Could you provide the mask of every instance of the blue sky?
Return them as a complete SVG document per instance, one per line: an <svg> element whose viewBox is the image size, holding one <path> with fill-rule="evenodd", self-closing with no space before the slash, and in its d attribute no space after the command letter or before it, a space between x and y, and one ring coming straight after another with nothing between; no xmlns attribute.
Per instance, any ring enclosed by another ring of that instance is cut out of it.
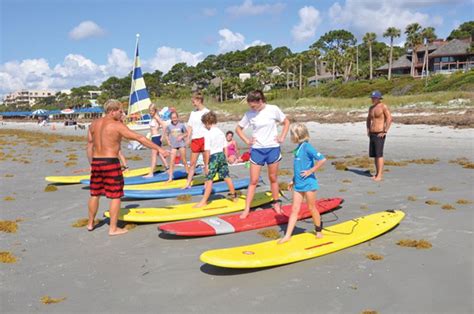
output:
<svg viewBox="0 0 474 314"><path fill-rule="evenodd" d="M149 72L158 69L165 72L176 62L186 62L193 66L210 54L216 54L263 43L270 44L274 47L286 46L296 53L305 50L324 33L333 29L343 28L351 31L360 39L365 32L372 31L379 35L379 40L384 40L380 35L389 25L403 29L409 23L418 22L424 26L434 26L439 37L444 38L461 23L472 19L473 5L471 0L358 0L321 1L287 0L223 0L219 1L163 0L95 0L1 0L1 14L0 95L21 88L48 88L58 90L86 84L98 84L107 77L113 75L124 76L130 69L136 33L140 33L140 52L144 70ZM401 44L405 41L403 35L397 43Z"/></svg>

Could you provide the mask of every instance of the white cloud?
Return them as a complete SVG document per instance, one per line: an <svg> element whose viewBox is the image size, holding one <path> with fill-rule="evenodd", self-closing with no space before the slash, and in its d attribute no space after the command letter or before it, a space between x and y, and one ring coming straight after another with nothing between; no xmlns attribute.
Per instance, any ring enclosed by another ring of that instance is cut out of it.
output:
<svg viewBox="0 0 474 314"><path fill-rule="evenodd" d="M221 37L218 42L219 47L218 52L223 53L236 50L242 50L254 46L264 45L267 44L260 40L256 40L249 44L245 44L245 38L242 34L237 32L233 32L228 29L222 29L218 32Z"/></svg>
<svg viewBox="0 0 474 314"><path fill-rule="evenodd" d="M368 1L346 0L342 5L338 2L334 3L329 10L329 15L332 21L333 27L337 27L350 29L354 32L356 36L360 37L367 32L374 32L379 36L379 40L383 40L382 35L385 30L389 27L395 27L401 29L403 33L407 25L413 23L418 23L424 27L431 26L439 26L444 22L440 16L433 17L428 14L416 11L417 7L448 3L448 0L420 0L416 1L408 0L400 0L398 1L390 0Z"/></svg>
<svg viewBox="0 0 474 314"><path fill-rule="evenodd" d="M72 29L69 33L69 37L74 40L79 40L91 37L99 37L104 35L105 31L98 25L94 22L89 20L81 22L78 26L77 26Z"/></svg>
<svg viewBox="0 0 474 314"><path fill-rule="evenodd" d="M321 22L320 13L318 10L311 6L305 6L299 10L299 15L300 19L299 24L293 27L292 32L293 39L298 42L302 42L314 37L317 28Z"/></svg>
<svg viewBox="0 0 474 314"><path fill-rule="evenodd" d="M204 8L202 11L203 15L209 17L215 16L217 13L217 9L213 8Z"/></svg>
<svg viewBox="0 0 474 314"><path fill-rule="evenodd" d="M117 48L113 48L107 57L107 62L104 64L97 64L84 56L79 54L68 54L61 63L51 66L46 59L42 58L38 59L27 59L20 61L11 61L0 65L0 99L5 94L22 89L42 89L61 90L86 85L99 85L111 76L123 77L131 71L133 62L128 56L126 52ZM142 60L142 67L145 72L152 72L157 69L166 73L175 63L184 62L193 67L203 59L203 53L199 52L194 54L179 48L161 47L157 49L154 57L148 60Z"/></svg>
<svg viewBox="0 0 474 314"><path fill-rule="evenodd" d="M203 60L203 53L199 52L194 54L190 52L184 50L180 48L173 48L164 46L158 48L154 57L148 61L144 61L144 67L149 70L153 71L157 69L165 73L169 71L172 67L174 65L178 63L184 62L190 66L194 66L198 63Z"/></svg>
<svg viewBox="0 0 474 314"><path fill-rule="evenodd" d="M254 5L252 0L245 0L241 5L228 7L225 11L232 16L236 17L247 16L266 14L278 14L284 10L286 4L280 3L272 4L268 4Z"/></svg>
<svg viewBox="0 0 474 314"><path fill-rule="evenodd" d="M222 29L218 32L221 37L221 38L218 42L219 48L219 52L225 52L242 49L245 48L245 38L242 34L235 32L237 33L235 33L228 29Z"/></svg>

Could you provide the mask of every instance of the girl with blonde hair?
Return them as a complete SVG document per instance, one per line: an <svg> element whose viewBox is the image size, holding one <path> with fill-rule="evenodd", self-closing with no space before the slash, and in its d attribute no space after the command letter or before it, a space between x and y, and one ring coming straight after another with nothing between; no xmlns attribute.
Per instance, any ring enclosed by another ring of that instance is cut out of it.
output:
<svg viewBox="0 0 474 314"><path fill-rule="evenodd" d="M160 134L160 129L166 129L166 124L160 117L156 105L152 103L149 107L149 111L151 118L149 123L151 135L151 141L155 144L161 147L162 145L162 134ZM143 177L148 178L153 177L154 173L156 167L157 155L159 155L162 162L165 168L165 169L169 169L168 164L166 158L156 150L152 150L151 157L150 172Z"/></svg>
<svg viewBox="0 0 474 314"><path fill-rule="evenodd" d="M289 241L297 221L302 202L306 197L307 206L311 213L315 227L316 235L318 238L322 237L322 223L320 215L316 207L316 191L320 189L315 173L326 161L325 157L314 148L309 142L310 136L307 128L303 123L298 123L291 126L290 131L291 141L298 145L294 151L294 174L293 179L289 184L289 190L293 190L292 210L285 235L278 243L283 243Z"/></svg>

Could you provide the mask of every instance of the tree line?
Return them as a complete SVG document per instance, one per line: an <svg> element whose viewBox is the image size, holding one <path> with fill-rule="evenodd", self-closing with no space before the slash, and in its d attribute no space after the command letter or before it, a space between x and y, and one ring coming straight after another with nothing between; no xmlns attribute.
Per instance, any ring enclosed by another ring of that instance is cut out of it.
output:
<svg viewBox="0 0 474 314"><path fill-rule="evenodd" d="M308 47L308 50L296 54L286 46L274 48L270 45L253 46L244 50L234 51L218 55L209 55L195 66L189 66L185 63L177 63L165 74L159 70L143 74L149 94L152 98L163 97L177 98L188 97L193 89L201 89L207 94L222 100L228 99L232 94L243 95L254 89L259 89L270 83L273 88L294 89L302 90L308 83L306 78L313 77L313 84L317 85L324 61L326 72L330 74L332 81L337 79L343 81L363 79L373 80L375 69L387 63L389 67L387 79L392 79L392 65L394 60L411 50L412 56L411 72L414 76L415 49L424 46L427 51L430 42L437 38L434 27L423 27L417 23L411 23L405 29L406 41L404 47L394 46L394 40L402 35L402 30L394 27L388 27L382 36L389 39L389 45L379 41L375 33L369 32L363 36L362 42L358 43L355 35L346 30L332 30L326 33ZM60 104L65 107L81 104L87 99L89 90L99 90L103 92L98 99L99 104L110 98L128 100L131 82L131 73L123 78L111 77L98 86L89 85L70 89L72 94L68 95L58 93L55 97L41 101L38 106L56 107ZM447 40L467 38L474 39L474 20L462 24L451 32ZM283 75L272 76L267 68L272 66L278 66L283 70ZM251 73L252 77L242 81L239 77L239 73ZM423 60L423 73L428 60Z"/></svg>

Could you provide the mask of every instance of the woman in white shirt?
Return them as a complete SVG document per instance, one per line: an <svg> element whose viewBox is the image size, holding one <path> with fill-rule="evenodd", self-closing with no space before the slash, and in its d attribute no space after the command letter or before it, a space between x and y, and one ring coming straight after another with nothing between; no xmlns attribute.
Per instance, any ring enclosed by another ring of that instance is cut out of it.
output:
<svg viewBox="0 0 474 314"><path fill-rule="evenodd" d="M250 183L248 190L245 209L241 216L242 219L247 217L249 213L251 203L255 194L256 187L258 183L262 166L268 165L268 173L273 199L274 210L279 214L281 213L281 204L277 174L281 156L280 144L284 141L289 129L290 122L283 112L275 105L266 104L265 96L262 91L256 90L248 94L247 99L250 110L246 112L236 128L236 133L247 145L251 146L250 153ZM244 133L244 129L248 127L252 127L252 138L248 138ZM278 135L277 124L283 124L282 133Z"/></svg>
<svg viewBox="0 0 474 314"><path fill-rule="evenodd" d="M149 123L151 135L151 141L157 145L161 147L162 145L162 134L160 133L160 129L165 130L166 128L166 123L160 119L156 105L152 103L149 107L149 111L151 119ZM168 169L168 164L166 159L156 150L152 150L151 155L151 159L150 172L143 178L149 178L153 177L156 166L157 156L158 154L165 168Z"/></svg>

